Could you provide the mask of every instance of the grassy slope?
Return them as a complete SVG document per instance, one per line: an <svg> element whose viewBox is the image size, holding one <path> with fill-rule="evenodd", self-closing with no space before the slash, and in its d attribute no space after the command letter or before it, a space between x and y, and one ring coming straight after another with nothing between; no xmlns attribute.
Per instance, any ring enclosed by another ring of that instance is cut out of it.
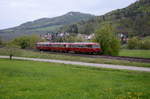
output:
<svg viewBox="0 0 150 99"><path fill-rule="evenodd" d="M88 62L93 63L97 63L112 64L125 65L130 66L128 65L135 66L146 67L150 67L150 64L148 63L132 62L120 60L105 59L101 58L89 58L77 56L72 56L60 54L52 54L41 52L43 53L37 52L35 52L27 50L20 50L19 53L16 54L16 56L27 57L39 58L52 59L66 60L75 61ZM2 49L1 47L0 51L0 55L8 55L8 51L7 53L6 49Z"/></svg>
<svg viewBox="0 0 150 99"><path fill-rule="evenodd" d="M22 61L14 60L12 61L4 59L0 59L0 99L146 99L150 98L150 90L149 92L150 86L150 73L136 72L123 71L113 70L99 69L87 67L83 67L73 66L61 64L47 63L28 61Z"/></svg>
<svg viewBox="0 0 150 99"><path fill-rule="evenodd" d="M149 58L150 58L150 50L131 50L123 49L125 50L121 50L119 54L121 56L125 56L136 57Z"/></svg>

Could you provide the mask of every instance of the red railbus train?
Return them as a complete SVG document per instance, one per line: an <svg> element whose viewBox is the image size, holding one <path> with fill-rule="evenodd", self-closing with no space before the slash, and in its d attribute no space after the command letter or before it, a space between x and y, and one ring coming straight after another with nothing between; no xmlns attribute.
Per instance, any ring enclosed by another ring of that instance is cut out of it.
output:
<svg viewBox="0 0 150 99"><path fill-rule="evenodd" d="M66 52L82 53L93 53L97 54L101 52L103 50L99 47L101 46L97 43L90 43L92 42L88 43L83 42L77 43L59 43L45 42L39 42L36 44L36 48L39 50L53 51Z"/></svg>

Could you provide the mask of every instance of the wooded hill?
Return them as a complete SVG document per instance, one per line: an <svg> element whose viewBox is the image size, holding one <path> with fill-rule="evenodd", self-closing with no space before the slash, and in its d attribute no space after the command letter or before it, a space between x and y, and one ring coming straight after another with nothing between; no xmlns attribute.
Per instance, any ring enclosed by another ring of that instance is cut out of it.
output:
<svg viewBox="0 0 150 99"><path fill-rule="evenodd" d="M86 14L78 12L70 12L64 15L58 17L52 18L44 18L30 22L25 23L13 28L2 30L0 30L0 35L3 39L8 40L6 39L11 39L18 36L36 34L42 34L56 32L63 32L76 33L80 33L87 34L94 33L97 28L101 28L102 25L107 23L111 24L116 28L116 32L119 33L125 33L129 35L130 36L142 36L140 37L150 36L150 0L139 0L127 7L122 9L118 9L110 12L104 15L100 16L95 16L90 14Z"/></svg>
<svg viewBox="0 0 150 99"><path fill-rule="evenodd" d="M82 21L76 24L69 25L62 28L61 29L60 31L74 32L78 33L77 32L86 34L93 33L96 29L101 27L103 24L107 24L107 23L111 24L116 28L116 32L121 33L125 33L129 35L130 36L150 36L150 0L138 0L138 1L125 8L121 9L118 9L101 16L97 16L97 17L92 19L88 21Z"/></svg>
<svg viewBox="0 0 150 99"><path fill-rule="evenodd" d="M82 20L86 21L90 19L91 18L95 17L94 15L88 14L77 12L70 12L64 15L52 18L43 18L33 21L22 24L19 26L12 28L1 30L0 31L0 37L1 35L3 39L8 40L6 39L11 39L15 37L24 35L39 34L37 35L42 34L56 32L60 29L59 28L65 25L68 25L73 23L80 22Z"/></svg>

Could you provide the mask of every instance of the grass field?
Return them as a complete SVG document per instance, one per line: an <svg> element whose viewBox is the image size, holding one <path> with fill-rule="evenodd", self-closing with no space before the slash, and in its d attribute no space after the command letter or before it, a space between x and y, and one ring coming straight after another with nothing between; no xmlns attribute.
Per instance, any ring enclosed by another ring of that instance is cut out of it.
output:
<svg viewBox="0 0 150 99"><path fill-rule="evenodd" d="M125 56L136 57L149 58L150 58L150 50L132 50L122 49L119 54L119 56Z"/></svg>
<svg viewBox="0 0 150 99"><path fill-rule="evenodd" d="M15 56L27 57L38 58L53 59L65 60L74 61L79 61L84 62L95 63L110 64L124 65L131 66L129 65L133 66L148 67L150 67L150 64L148 63L132 62L120 60L105 59L103 58L89 58L85 57L77 56L64 55L60 53L61 54L53 54L42 52L38 52L38 51L36 52L28 50L19 50L15 52L19 52L20 53L16 53ZM8 55L8 51L7 53L6 49L2 48L0 48L0 55Z"/></svg>
<svg viewBox="0 0 150 99"><path fill-rule="evenodd" d="M107 69L103 69L87 67L82 67L71 65L59 64L51 63L47 63L28 61L23 61L15 60L11 61L6 59L0 59L0 99L149 99L150 97L150 73L138 72L123 71Z"/></svg>

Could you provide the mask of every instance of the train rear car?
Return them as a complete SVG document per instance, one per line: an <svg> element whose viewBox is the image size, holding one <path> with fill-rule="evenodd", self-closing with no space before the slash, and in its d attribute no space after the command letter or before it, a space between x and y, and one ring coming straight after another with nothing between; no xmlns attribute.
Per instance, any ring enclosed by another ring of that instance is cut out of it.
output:
<svg viewBox="0 0 150 99"><path fill-rule="evenodd" d="M102 51L99 44L97 43L71 43L69 49L69 51L72 51L76 53L100 53Z"/></svg>

